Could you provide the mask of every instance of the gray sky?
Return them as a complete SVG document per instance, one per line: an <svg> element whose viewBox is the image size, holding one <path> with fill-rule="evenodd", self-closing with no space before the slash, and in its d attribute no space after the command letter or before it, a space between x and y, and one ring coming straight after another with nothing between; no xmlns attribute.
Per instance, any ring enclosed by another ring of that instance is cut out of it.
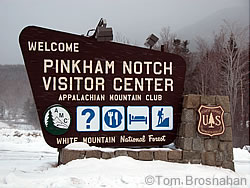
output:
<svg viewBox="0 0 250 188"><path fill-rule="evenodd" d="M70 0L8 0L0 0L0 21L1 25L0 46L0 64L23 64L23 60L21 54L18 39L20 33L23 28L29 25L34 25L77 34L86 34L88 29L95 28L100 18L104 17L113 29L114 35L118 32L127 37L133 43L142 46L145 40L149 34L154 33L158 35L162 27L170 26L171 30L174 32L186 26L194 23L222 9L240 6L244 6L249 7L249 0Z"/></svg>

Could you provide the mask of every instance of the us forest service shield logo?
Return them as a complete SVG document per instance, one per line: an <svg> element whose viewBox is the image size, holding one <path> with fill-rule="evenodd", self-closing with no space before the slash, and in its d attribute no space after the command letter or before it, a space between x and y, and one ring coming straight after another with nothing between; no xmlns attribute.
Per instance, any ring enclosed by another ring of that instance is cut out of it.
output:
<svg viewBox="0 0 250 188"><path fill-rule="evenodd" d="M224 115L224 111L222 107L220 106L210 107L202 105L201 105L198 111L199 113L199 118L198 131L200 134L212 136L220 135L224 133L225 129L223 117Z"/></svg>
<svg viewBox="0 0 250 188"><path fill-rule="evenodd" d="M53 135L61 135L67 132L68 131L71 124L71 116L69 112L63 106L59 105L56 104L51 106L46 110L44 114L43 121L44 127L46 131Z"/></svg>

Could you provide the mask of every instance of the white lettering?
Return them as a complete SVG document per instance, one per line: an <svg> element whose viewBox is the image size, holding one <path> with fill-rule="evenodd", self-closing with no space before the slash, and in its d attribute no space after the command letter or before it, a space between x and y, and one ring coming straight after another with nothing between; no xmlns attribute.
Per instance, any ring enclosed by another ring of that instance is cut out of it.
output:
<svg viewBox="0 0 250 188"><path fill-rule="evenodd" d="M47 73L47 68L52 68L53 66L53 61L49 59L44 59L44 73Z"/></svg>
<svg viewBox="0 0 250 188"><path fill-rule="evenodd" d="M62 42L56 43L58 42L53 42L35 41L28 41L28 50L31 51L49 52L51 51L56 52L54 51L65 52L79 52L79 43L74 43Z"/></svg>

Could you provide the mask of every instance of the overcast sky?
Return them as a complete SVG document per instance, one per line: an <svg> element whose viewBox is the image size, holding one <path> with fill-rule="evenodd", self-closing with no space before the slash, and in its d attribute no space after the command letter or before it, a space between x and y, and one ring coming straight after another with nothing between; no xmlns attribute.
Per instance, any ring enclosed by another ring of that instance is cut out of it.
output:
<svg viewBox="0 0 250 188"><path fill-rule="evenodd" d="M133 43L142 46L148 35L152 33L158 34L163 27L169 26L173 32L178 30L186 26L194 23L222 9L240 6L249 7L249 0L39 0L0 0L0 21L1 25L0 46L0 64L23 64L23 60L21 54L18 39L20 33L23 28L29 25L34 25L77 34L86 34L88 29L95 28L97 23L102 17L106 19L108 23L113 29L114 35L118 32L127 37Z"/></svg>

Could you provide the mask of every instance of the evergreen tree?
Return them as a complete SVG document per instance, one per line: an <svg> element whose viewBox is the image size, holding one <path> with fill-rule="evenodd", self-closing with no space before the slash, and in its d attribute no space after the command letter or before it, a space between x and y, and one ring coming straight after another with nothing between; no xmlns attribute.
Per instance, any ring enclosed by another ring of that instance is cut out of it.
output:
<svg viewBox="0 0 250 188"><path fill-rule="evenodd" d="M209 124L210 124L209 128L214 128L213 124L215 124L215 123L212 113L210 113L209 120Z"/></svg>
<svg viewBox="0 0 250 188"><path fill-rule="evenodd" d="M28 123L33 125L34 127L35 128L40 129L40 125L39 121L36 107L33 99L32 98L28 98L25 102L24 104L23 113L23 114L28 122Z"/></svg>
<svg viewBox="0 0 250 188"><path fill-rule="evenodd" d="M53 129L54 125L54 123L52 113L53 112L49 111L49 117L48 115L47 125L48 129Z"/></svg>

